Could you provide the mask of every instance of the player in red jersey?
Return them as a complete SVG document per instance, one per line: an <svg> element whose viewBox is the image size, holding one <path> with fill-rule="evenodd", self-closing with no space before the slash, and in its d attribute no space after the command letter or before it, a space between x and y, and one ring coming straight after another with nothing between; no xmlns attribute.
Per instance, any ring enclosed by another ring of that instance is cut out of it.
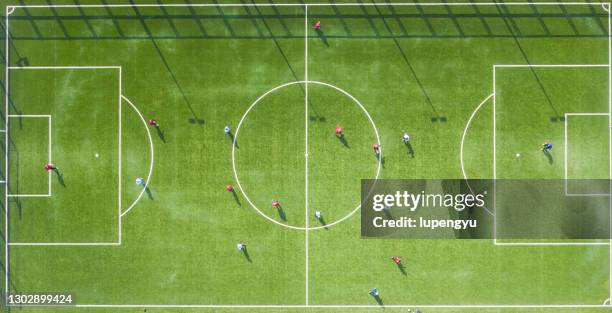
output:
<svg viewBox="0 0 612 313"><path fill-rule="evenodd" d="M150 126L159 127L159 126L158 122L154 119L150 119L149 122L149 124Z"/></svg>
<svg viewBox="0 0 612 313"><path fill-rule="evenodd" d="M47 163L44 167L44 168L46 171L55 170L57 169L55 165L52 163Z"/></svg>
<svg viewBox="0 0 612 313"><path fill-rule="evenodd" d="M274 200L272 202L272 206L274 207L278 207L276 208L280 207L280 203L278 201Z"/></svg>
<svg viewBox="0 0 612 313"><path fill-rule="evenodd" d="M397 256L392 256L391 258L394 262L395 264L399 266L400 264L401 266L402 261L401 257Z"/></svg>
<svg viewBox="0 0 612 313"><path fill-rule="evenodd" d="M376 143L372 145L372 147L374 150L376 154L380 154L380 144Z"/></svg>
<svg viewBox="0 0 612 313"><path fill-rule="evenodd" d="M316 21L313 27L314 29L318 31L321 30L321 21L317 20L319 21Z"/></svg>
<svg viewBox="0 0 612 313"><path fill-rule="evenodd" d="M234 192L234 187L231 185L227 185L226 187L226 191L229 192Z"/></svg>
<svg viewBox="0 0 612 313"><path fill-rule="evenodd" d="M336 127L335 132L336 136L340 137L344 136L344 135L342 127L338 127L340 126Z"/></svg>

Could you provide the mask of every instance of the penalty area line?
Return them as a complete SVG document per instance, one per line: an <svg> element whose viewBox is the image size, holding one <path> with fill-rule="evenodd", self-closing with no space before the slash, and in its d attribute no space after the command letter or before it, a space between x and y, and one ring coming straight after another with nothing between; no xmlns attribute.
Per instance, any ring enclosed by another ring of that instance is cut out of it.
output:
<svg viewBox="0 0 612 313"><path fill-rule="evenodd" d="M495 64L493 68L579 68L583 67L592 68L608 68L611 66L608 64Z"/></svg>
<svg viewBox="0 0 612 313"><path fill-rule="evenodd" d="M139 201L142 197L146 191L149 185L152 176L154 164L154 146L152 138L151 132L143 115L138 109L128 98L121 94L121 98L127 102L138 115L142 122L146 131L149 142L150 148L150 162L149 169L145 183L142 189L137 198L133 202L126 210L121 213L120 217L122 217L128 213Z"/></svg>
<svg viewBox="0 0 612 313"><path fill-rule="evenodd" d="M522 243L518 242L509 242L505 243L499 242L495 242L494 245L499 246L610 246L610 242L526 242Z"/></svg>
<svg viewBox="0 0 612 313"><path fill-rule="evenodd" d="M464 145L468 130L471 125L472 121L482 107L493 97L494 97L494 93L492 93L484 99L475 109L470 116L463 131L460 144L460 165L462 174L464 178L471 193L474 194L473 190L469 184L467 176L465 169L464 156ZM483 206L486 212L488 212L491 216L495 216L489 209Z"/></svg>
<svg viewBox="0 0 612 313"><path fill-rule="evenodd" d="M305 97L304 106L305 114L304 112L305 135L305 304L309 305L309 230L309 164L308 135L309 128L308 125L309 120L308 115L308 88L309 84L308 77L308 6L303 7L305 11L304 18L304 32L305 30L304 43L305 46L304 51L304 64L305 68L304 73L305 78L304 81L304 89Z"/></svg>
<svg viewBox="0 0 612 313"><path fill-rule="evenodd" d="M118 246L122 244L120 242L100 243L83 243L79 242L65 243L51 243L53 242L45 243L40 242L36 243L14 242L9 242L8 245L11 246Z"/></svg>
<svg viewBox="0 0 612 313"><path fill-rule="evenodd" d="M20 67L10 66L6 69L15 70L43 70L48 69L52 70L71 69L121 69L121 66L32 66Z"/></svg>

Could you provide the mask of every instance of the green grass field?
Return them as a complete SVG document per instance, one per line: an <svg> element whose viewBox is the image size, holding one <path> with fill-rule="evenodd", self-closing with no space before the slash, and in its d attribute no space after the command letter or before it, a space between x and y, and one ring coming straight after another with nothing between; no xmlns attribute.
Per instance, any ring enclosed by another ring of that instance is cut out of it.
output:
<svg viewBox="0 0 612 313"><path fill-rule="evenodd" d="M413 240L360 238L360 179L460 179L467 178L492 179L610 179L610 69L609 12L600 4L472 4L406 5L366 2L314 5L280 6L271 1L204 1L209 4L241 4L234 6L193 6L190 0L146 1L151 4L184 4L180 6L112 6L146 2L111 0L3 0L2 5L40 5L44 7L8 8L9 42L2 48L8 79L1 79L9 100L1 116L8 141L1 135L8 172L2 171L8 186L3 208L3 236L8 252L0 257L9 292L74 292L78 307L33 308L0 306L7 312L143 312L332 312L361 312L372 311L403 312L420 307L422 312L610 312L610 240L598 240L599 245L495 245L493 240ZM393 255L403 255L407 273L402 273L388 258ZM548 158L541 153L539 145L548 140L555 146ZM380 163L370 147L379 140L383 149ZM343 126L347 141L341 142L333 133L336 126ZM248 258L235 249L238 240L248 245ZM367 294L374 286L381 291L381 304ZM412 136L410 150L401 141L404 129ZM51 160L59 170L47 174L42 167ZM146 189L134 183L137 177L150 178ZM324 213L325 225L312 215L316 209ZM160 123L159 130L146 124L152 117ZM322 31L317 33L311 26L321 19ZM234 194L224 191L229 183L237 188ZM282 202L280 210L270 205L272 199ZM232 128L232 138L222 131L227 124ZM482 211L492 229L495 219ZM585 243L560 239L563 244ZM600 200L609 208L609 197ZM600 219L610 220L609 210ZM8 23L3 19L3 38Z"/></svg>

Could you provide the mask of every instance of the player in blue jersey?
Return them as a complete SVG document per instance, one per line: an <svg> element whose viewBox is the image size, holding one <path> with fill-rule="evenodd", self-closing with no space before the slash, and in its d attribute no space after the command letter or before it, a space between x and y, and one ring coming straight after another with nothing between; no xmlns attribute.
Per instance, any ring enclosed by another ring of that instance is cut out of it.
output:
<svg viewBox="0 0 612 313"><path fill-rule="evenodd" d="M542 149L540 149L544 152L550 152L548 151L552 150L553 146L551 143L547 142L543 143L545 144L542 144Z"/></svg>

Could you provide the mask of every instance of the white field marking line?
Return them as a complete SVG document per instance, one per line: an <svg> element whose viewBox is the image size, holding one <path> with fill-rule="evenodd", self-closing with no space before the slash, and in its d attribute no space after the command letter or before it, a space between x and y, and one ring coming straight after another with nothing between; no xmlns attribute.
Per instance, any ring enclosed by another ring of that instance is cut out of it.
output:
<svg viewBox="0 0 612 313"><path fill-rule="evenodd" d="M122 69L123 68L119 67L118 72L119 79L118 84L118 209L118 242L121 243L122 239Z"/></svg>
<svg viewBox="0 0 612 313"><path fill-rule="evenodd" d="M608 86L609 124L612 127L612 16L610 10L610 3L602 4L602 6L608 13ZM612 180L610 183L610 195L611 195L609 203L609 234L610 238L609 255L609 296L608 300L612 298ZM609 179L612 179L612 128L609 127L609 167ZM608 301L608 305L612 305L612 303Z"/></svg>
<svg viewBox="0 0 612 313"><path fill-rule="evenodd" d="M241 185L237 172L235 158L235 143L237 140L241 125L250 112L257 104L261 100L268 95L282 88L292 85L307 83L304 81L295 81L280 85L266 92L254 101L243 115L237 127L232 148L232 168L236 182L241 192L249 204L262 216L275 224L296 230L305 230L305 227L300 227L282 223L276 220L271 218L265 214L254 205ZM367 117L375 133L377 142L381 142L378 130L372 118L369 113L361 103L357 99L347 92L340 88L330 84L317 81L308 81L309 84L315 84L329 87L341 93L350 98L353 102L359 106ZM310 230L314 230L321 229L335 225L342 222L350 217L361 208L361 202L354 210L342 218L338 220L323 226L311 227L307 228ZM380 151L376 173L374 179L378 179L381 170L382 150L381 148Z"/></svg>
<svg viewBox="0 0 612 313"><path fill-rule="evenodd" d="M571 113L565 113L564 115L565 119L564 124L564 178L565 196L572 197L576 196L591 197L610 197L612 194L597 194L593 193L587 194L577 194L568 192L568 183L569 177L568 170L568 140L567 142L568 132L567 128L568 126L570 116L610 116L610 113L600 113L578 112L573 112ZM612 148L612 144L610 142L611 139L609 138L609 154ZM608 129L609 135L610 136L610 129ZM612 166L612 164L609 165Z"/></svg>
<svg viewBox="0 0 612 313"><path fill-rule="evenodd" d="M203 4L128 4L92 5L17 5L9 6L6 8L80 8L127 7L125 8L134 7L254 7L258 6L265 7L276 6L280 7L285 6L295 7L320 6L355 6L359 5L366 6L384 5L389 6L465 6L469 5L490 6L495 6L501 4L493 2L474 3L470 2L446 3L416 3L411 3L323 3L313 3L309 4L291 3L280 3L276 4L266 3L259 3L255 4L251 3ZM544 5L569 5L567 6L600 5L609 4L609 2L535 2L531 3L517 2L502 3L507 6Z"/></svg>
<svg viewBox="0 0 612 313"><path fill-rule="evenodd" d="M10 114L6 116L9 118L47 118L48 120L48 163L52 163L52 119L52 115L38 115L16 114ZM48 194L8 194L8 197L23 198L48 197L52 197L52 172L47 170L48 176Z"/></svg>
<svg viewBox="0 0 612 313"><path fill-rule="evenodd" d="M308 8L307 6L303 9L305 10L304 21L304 29L305 33L304 37L305 45L305 80L304 78L305 84L305 133L305 304L309 305L309 195L309 184L308 139L308 130L309 132L308 123L308 81Z"/></svg>
<svg viewBox="0 0 612 313"><path fill-rule="evenodd" d="M307 309L313 309L322 308L326 309L371 308L381 309L380 305L175 305L171 304L167 305L161 304L142 305L138 304L107 305L103 304L76 304L76 307L101 308L191 308L221 308L244 309L284 309L288 308ZM609 310L609 306L599 304L591 305L587 304L583 305L559 304L535 305L506 305L502 304L480 305L428 305L414 304L412 305L384 305L384 308L437 308L442 309L447 308L452 309L452 308L495 309L520 308L596 308Z"/></svg>
<svg viewBox="0 0 612 313"><path fill-rule="evenodd" d="M9 245L12 246L118 246L122 244L119 242L100 243L96 242L90 243L74 242L56 243L52 242L46 243L42 242L32 243L14 242L10 242Z"/></svg>
<svg viewBox="0 0 612 313"><path fill-rule="evenodd" d="M40 194L9 194L8 197L21 198L32 197L30 198L39 197L51 197L51 195L45 194L44 195Z"/></svg>
<svg viewBox="0 0 612 313"><path fill-rule="evenodd" d="M11 118L19 117L32 118L51 118L51 115L27 115L23 114L15 115L9 114L8 117Z"/></svg>
<svg viewBox="0 0 612 313"><path fill-rule="evenodd" d="M585 194L567 193L569 194L565 194L565 196L570 197L610 197L610 194L598 193Z"/></svg>
<svg viewBox="0 0 612 313"><path fill-rule="evenodd" d="M497 64L493 67L500 68L526 68L539 67L548 68L579 67L596 68L600 67L604 68L608 68L611 66L608 64Z"/></svg>
<svg viewBox="0 0 612 313"><path fill-rule="evenodd" d="M133 103L126 97L122 95L121 97L129 104L138 115L142 122L147 133L150 149L150 160L149 171L143 187L137 198L133 202L122 214L121 212L121 218L125 215L134 207L144 194L148 186L152 176L154 164L154 147L151 133L146 121L143 115Z"/></svg>
<svg viewBox="0 0 612 313"><path fill-rule="evenodd" d="M0 130L0 133L2 133L6 132L6 130Z"/></svg>
<svg viewBox="0 0 612 313"><path fill-rule="evenodd" d="M9 284L9 265L10 261L9 254L9 213L10 206L8 200L9 189L8 185L9 175L9 120L8 116L9 112L9 97L10 91L9 68L9 38L10 34L9 29L9 16L14 10L14 8L6 7L5 26L5 89L5 133L4 131L5 139L5 162L4 166L5 170L5 177L6 181L4 187L5 218L4 229L5 255L4 261L5 267L4 269L5 273L5 296L10 293ZM5 299L5 304L9 302Z"/></svg>
<svg viewBox="0 0 612 313"><path fill-rule="evenodd" d="M49 116L48 121L48 163L53 163L52 160L52 116ZM48 193L51 197L52 193L52 175L51 171L48 171Z"/></svg>
<svg viewBox="0 0 612 313"><path fill-rule="evenodd" d="M584 112L580 112L578 113L566 113L563 115L568 116L608 116L611 114L606 112L604 113L592 113Z"/></svg>
<svg viewBox="0 0 612 313"><path fill-rule="evenodd" d="M497 67L493 66L493 111L492 115L493 121L493 166L493 217L494 222L493 225L493 241L495 245L497 242L497 235L496 237L497 232L496 213L497 213L496 208L496 189L497 191L496 184L497 177L496 164L496 71Z"/></svg>
<svg viewBox="0 0 612 313"><path fill-rule="evenodd" d="M568 116L569 115L565 114L564 127L564 190L566 197L568 194L568 179L569 175L568 174L568 139L567 140L568 134Z"/></svg>
<svg viewBox="0 0 612 313"><path fill-rule="evenodd" d="M494 244L497 246L608 246L611 244L608 242L527 242L523 243L517 242L508 242L506 243L498 242Z"/></svg>
<svg viewBox="0 0 612 313"><path fill-rule="evenodd" d="M465 169L464 162L464 144L467 133L473 119L479 111L483 105L489 101L494 95L493 92L483 100L475 109L470 116L464 128L461 139L460 146L460 165L462 174L471 193L473 194L474 192L469 183ZM494 215L490 210L485 207L483 207L485 211L489 213L490 215Z"/></svg>
<svg viewBox="0 0 612 313"><path fill-rule="evenodd" d="M121 69L121 66L33 66L21 67L9 66L8 69L13 70L52 70L73 69Z"/></svg>

